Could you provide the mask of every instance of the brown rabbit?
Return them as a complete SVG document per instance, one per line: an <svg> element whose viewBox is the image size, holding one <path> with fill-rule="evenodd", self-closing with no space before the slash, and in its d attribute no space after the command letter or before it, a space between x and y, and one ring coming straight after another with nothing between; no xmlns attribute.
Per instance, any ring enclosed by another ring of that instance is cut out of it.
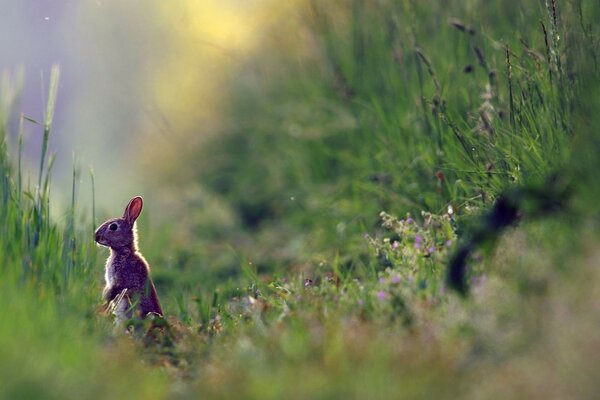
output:
<svg viewBox="0 0 600 400"><path fill-rule="evenodd" d="M154 285L150 276L150 269L147 262L139 251L137 241L137 235L135 223L142 210L143 204L142 198L137 196L130 201L125 210L123 217L108 220L95 231L95 241L99 244L110 248L110 256L107 258L105 276L106 285L103 291L103 298L107 303L108 309L114 313L118 324L132 318L134 311L138 316L145 317L151 312L162 316L163 314Z"/></svg>

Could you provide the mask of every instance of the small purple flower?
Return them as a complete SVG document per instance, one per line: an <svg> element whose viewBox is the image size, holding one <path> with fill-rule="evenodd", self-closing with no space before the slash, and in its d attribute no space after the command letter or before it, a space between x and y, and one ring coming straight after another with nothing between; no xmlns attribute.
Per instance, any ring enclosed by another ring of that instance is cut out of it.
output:
<svg viewBox="0 0 600 400"><path fill-rule="evenodd" d="M364 300L360 299L359 300L358 298L357 303L359 306L363 306L364 304Z"/></svg>
<svg viewBox="0 0 600 400"><path fill-rule="evenodd" d="M394 241L392 244L392 246L391 246L393 250L397 250L399 246L399 242L398 241Z"/></svg>
<svg viewBox="0 0 600 400"><path fill-rule="evenodd" d="M448 248L449 247L453 244L452 240L447 240L445 244Z"/></svg>
<svg viewBox="0 0 600 400"><path fill-rule="evenodd" d="M406 220L406 223L409 224L413 224L414 222L414 220L410 217L409 216Z"/></svg>
<svg viewBox="0 0 600 400"><path fill-rule="evenodd" d="M394 275L391 280L391 281L393 284L397 284L400 283L401 279L402 278L398 275Z"/></svg>
<svg viewBox="0 0 600 400"><path fill-rule="evenodd" d="M484 284L487 280L487 276L485 274L477 277L473 277L471 281L474 286L480 286Z"/></svg>
<svg viewBox="0 0 600 400"><path fill-rule="evenodd" d="M304 283L304 287L307 288L311 287L313 283L312 279L310 279L306 278Z"/></svg>
<svg viewBox="0 0 600 400"><path fill-rule="evenodd" d="M368 233L364 233L364 238L367 239L370 237Z"/></svg>
<svg viewBox="0 0 600 400"><path fill-rule="evenodd" d="M415 237L415 241L414 248L416 249L420 249L423 239L420 235L417 234Z"/></svg>
<svg viewBox="0 0 600 400"><path fill-rule="evenodd" d="M436 251L436 247L434 246L432 246L428 248L428 253L431 254L435 252Z"/></svg>
<svg viewBox="0 0 600 400"><path fill-rule="evenodd" d="M377 280L380 281L378 282L382 284L386 282L384 281L386 281L384 277L381 277Z"/></svg>
<svg viewBox="0 0 600 400"><path fill-rule="evenodd" d="M379 300L385 300L386 296L386 292L382 290L380 291L378 291L377 296Z"/></svg>

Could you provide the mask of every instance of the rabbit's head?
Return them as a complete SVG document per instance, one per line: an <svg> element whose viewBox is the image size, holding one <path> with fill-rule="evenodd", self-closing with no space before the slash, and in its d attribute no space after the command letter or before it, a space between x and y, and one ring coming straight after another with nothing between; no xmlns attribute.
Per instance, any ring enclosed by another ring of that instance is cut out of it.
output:
<svg viewBox="0 0 600 400"><path fill-rule="evenodd" d="M111 219L103 223L95 232L95 240L98 244L115 249L126 248L136 248L136 237L135 222L142 210L143 205L143 201L141 197L137 196L132 199L128 204L122 217Z"/></svg>

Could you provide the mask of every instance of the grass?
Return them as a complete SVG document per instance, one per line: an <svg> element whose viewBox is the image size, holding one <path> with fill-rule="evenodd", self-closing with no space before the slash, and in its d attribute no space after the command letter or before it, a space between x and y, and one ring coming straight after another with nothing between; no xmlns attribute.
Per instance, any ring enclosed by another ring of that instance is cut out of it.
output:
<svg viewBox="0 0 600 400"><path fill-rule="evenodd" d="M408 211L418 215L422 209L442 214L450 204L458 214L489 207L497 196L511 186L544 182L548 175L563 168L570 156L572 130L568 105L573 103L573 77L565 71L566 45L571 33L553 22L552 8L533 3L506 8L495 2L469 7L463 4L448 5L410 2L352 2L352 6L334 2L304 2L293 17L283 19L301 33L291 39L286 35L272 35L256 58L248 60L232 82L229 114L234 123L210 145L191 154L200 163L193 181L224 199L239 222L228 231L229 236L245 229L246 252L272 245L264 256L255 252L251 258L268 271L299 260L309 263L316 251L330 257L332 247L352 265L362 264L355 238L376 228L381 209L400 216ZM565 5L561 21L574 20L576 11ZM203 225L201 214L193 230L212 230L213 221ZM557 29L566 32L560 42L550 37ZM256 236L273 236L255 245ZM298 45L297 37L309 37ZM223 267L233 269L229 259ZM295 242L298 250L288 249Z"/></svg>
<svg viewBox="0 0 600 400"><path fill-rule="evenodd" d="M154 268L153 273L170 325L170 334L152 338L124 335L99 310L104 253L92 243L89 226L96 222L96 209L80 223L77 196L78 168L74 166L71 205L62 218L50 214L52 156L46 155L59 79L58 68L51 72L37 187L22 182L21 159L22 139L19 135L15 166L7 149L7 110L0 110L0 321L0 395L7 398L183 398L203 396L213 398L591 398L599 391L595 354L600 354L597 324L599 282L597 180L599 75L597 63L599 6L589 1L506 5L500 2L444 5L412 2L312 2L300 3L288 21L308 39L292 46L285 34L264 42L265 49L247 63L232 84L229 116L237 122L208 148L192 154L203 161L202 173L184 186L193 189L186 216L177 226L149 227L148 220L140 220L141 247ZM445 286L448 260L477 218L507 191L543 187L553 174L567 182L572 194L567 209L535 218L537 204L525 204L520 222L477 248L469 262L470 297L462 298ZM23 115L20 124L33 123Z"/></svg>

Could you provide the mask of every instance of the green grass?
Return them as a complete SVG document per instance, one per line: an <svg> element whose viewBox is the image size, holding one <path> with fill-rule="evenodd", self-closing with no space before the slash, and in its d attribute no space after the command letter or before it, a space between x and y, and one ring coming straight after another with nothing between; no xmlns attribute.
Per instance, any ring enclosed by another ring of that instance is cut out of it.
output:
<svg viewBox="0 0 600 400"><path fill-rule="evenodd" d="M408 211L417 215L423 210L443 214L451 204L456 214L489 207L500 193L511 186L538 183L563 167L569 159L573 132L569 108L573 103L574 75L566 50L571 42L581 39L576 5L561 4L555 27L551 4L518 3L505 7L498 2L455 3L451 5L423 2L338 2L306 1L274 31L295 31L294 35L274 34L265 39L263 49L243 64L226 92L231 93L225 131L211 144L191 153L199 166L194 182L223 199L236 219L226 235L241 235L247 253L267 271L295 262L313 262L315 252L331 257L332 251L342 253L350 265L362 265L355 238L376 228L380 210L402 215ZM215 223L198 212L193 231L213 231ZM231 259L223 259L221 266L233 270Z"/></svg>
<svg viewBox="0 0 600 400"><path fill-rule="evenodd" d="M599 391L596 353L600 354L597 314L600 283L597 193L599 105L600 97L598 4L590 1L529 3L481 2L446 4L431 2L313 1L302 2L287 21L303 40L282 35L264 41L264 48L244 63L229 89L229 130L195 155L202 163L199 176L181 185L198 189L176 225L150 226L148 218L140 220L141 248L153 266L153 275L171 327L168 335L144 339L144 325L131 337L113 328L110 317L99 313L104 251L93 244L89 226L96 222L96 210L80 219L77 197L80 171L74 166L71 204L62 216L50 215L52 157L47 154L59 78L58 67L51 71L46 115L41 126L23 116L20 122L41 129L44 139L37 187L22 182L22 136L18 136L17 154L8 156L6 122L10 106L0 112L0 397L13 398L283 398L592 398ZM470 298L458 297L445 284L446 265L453 250L475 218L509 188L542 186L555 173L570 185L571 199L566 210L535 219L528 215L500 236L497 244L479 247L469 262Z"/></svg>

